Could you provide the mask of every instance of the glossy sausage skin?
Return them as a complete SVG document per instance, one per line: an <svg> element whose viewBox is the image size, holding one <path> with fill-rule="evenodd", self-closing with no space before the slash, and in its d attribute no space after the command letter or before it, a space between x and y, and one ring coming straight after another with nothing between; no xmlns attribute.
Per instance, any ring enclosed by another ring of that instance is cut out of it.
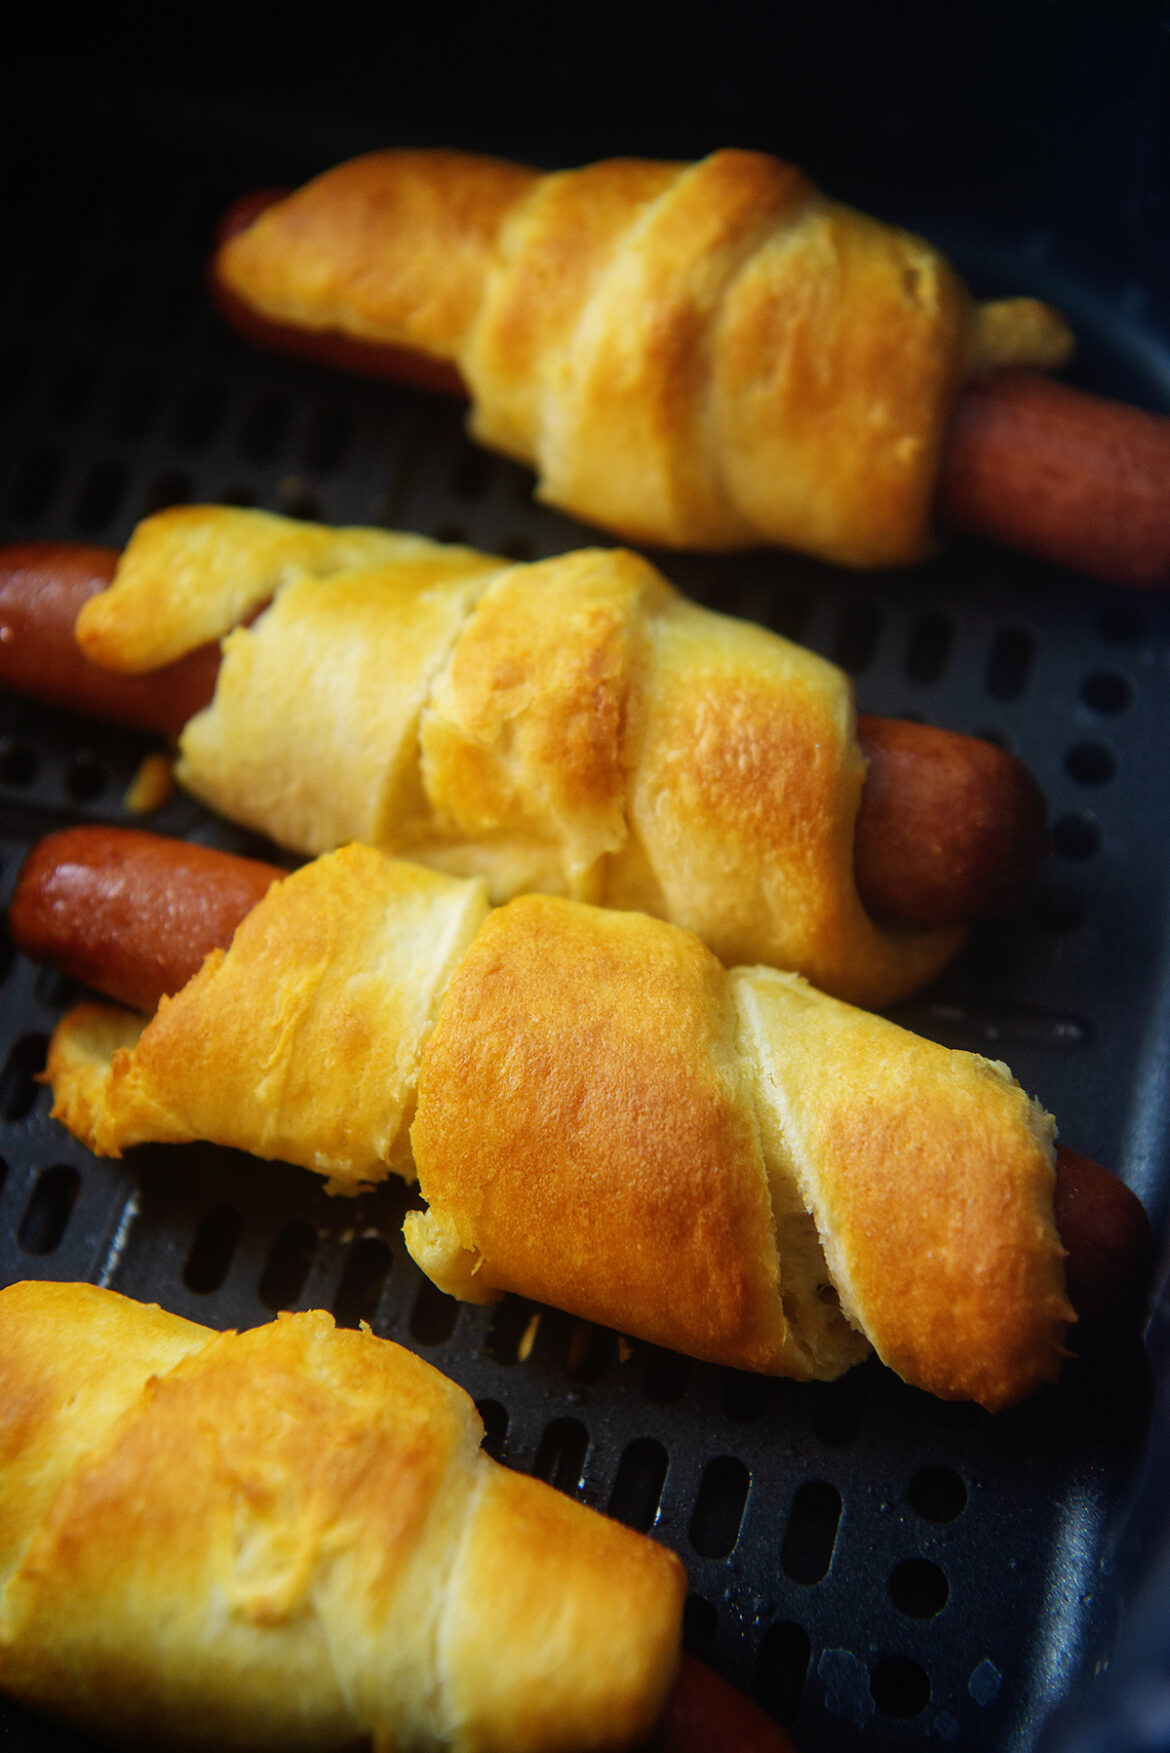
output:
<svg viewBox="0 0 1170 1753"><path fill-rule="evenodd" d="M335 331L282 324L259 317L218 280L213 259L207 280L213 301L232 328L253 344L321 363L358 375L405 383L465 400L468 393L462 376L455 363L416 350L364 340ZM228 211L217 230L218 242L246 229L259 214L290 191L283 189L264 189L242 196Z"/></svg>
<svg viewBox="0 0 1170 1753"><path fill-rule="evenodd" d="M1075 1351L1094 1346L1111 1346L1139 1329L1144 1319L1156 1261L1153 1237L1146 1210L1127 1186L1086 1156L1060 1145L1054 1206L1057 1226L1068 1252L1066 1275L1068 1294L1078 1312L1079 1325L1071 1331L1069 1342Z"/></svg>
<svg viewBox="0 0 1170 1753"><path fill-rule="evenodd" d="M135 1008L152 1012L162 994L177 990L211 948L228 945L236 926L281 872L231 855L131 830L79 827L51 835L34 847L21 873L9 912L9 929L16 948ZM1056 1223L1069 1254L1066 1271L1070 1298L1078 1312L1077 1345L1092 1337L1134 1331L1142 1313L1152 1265L1148 1220L1139 1200L1116 1177L1098 1164L1061 1146L1057 1148Z"/></svg>
<svg viewBox="0 0 1170 1753"><path fill-rule="evenodd" d="M646 1753L799 1753L789 1735L747 1698L700 1661L684 1653L675 1687L658 1728L646 1747Z"/></svg>
<svg viewBox="0 0 1170 1753"><path fill-rule="evenodd" d="M9 911L9 930L16 945L33 960L47 963L122 1004L151 1014L162 997L178 990L195 974L209 950L229 944L237 924L259 901L273 880L287 874L277 867L186 842L166 840L142 831L83 827L65 829L36 844L23 867Z"/></svg>
<svg viewBox="0 0 1170 1753"><path fill-rule="evenodd" d="M1134 589L1170 587L1170 419L1070 388L1033 372L1003 369L967 385L957 404L942 455L935 506L939 523ZM352 339L339 332L274 323L257 315L218 282L213 258L208 276L212 294L227 321L256 345L296 354L363 375L395 379L466 397L467 389L456 365L403 348ZM289 190L267 189L242 197L226 214L217 232L218 244L241 231Z"/></svg>
<svg viewBox="0 0 1170 1753"><path fill-rule="evenodd" d="M950 430L938 487L937 512L946 524L1113 582L1137 588L1161 589L1170 584L1170 420L1088 394L1030 372L1006 370L971 385L960 400Z"/></svg>
<svg viewBox="0 0 1170 1753"><path fill-rule="evenodd" d="M862 901L875 918L908 925L958 925L1000 911L1046 850L1045 799L1023 763L994 745L962 734L864 714L858 722L859 739L869 767L854 835L855 878ZM82 605L111 579L117 558L113 551L39 542L0 550L0 685L114 722L173 735L213 696L219 659L218 646L208 645L152 675L129 676L91 664L78 647L71 631Z"/></svg>
<svg viewBox="0 0 1170 1753"><path fill-rule="evenodd" d="M854 858L859 890L872 916L902 924L957 924L1003 912L1047 851L1046 803L1037 782L1022 761L992 743L955 732L902 720L862 715L858 735L869 765L855 832Z"/></svg>
<svg viewBox="0 0 1170 1753"><path fill-rule="evenodd" d="M48 703L139 729L176 735L191 716L212 698L219 661L218 645L205 645L175 663L146 676L115 676L84 659L72 634L82 604L109 585L119 558L114 550L61 543L24 543L0 550L0 684Z"/></svg>

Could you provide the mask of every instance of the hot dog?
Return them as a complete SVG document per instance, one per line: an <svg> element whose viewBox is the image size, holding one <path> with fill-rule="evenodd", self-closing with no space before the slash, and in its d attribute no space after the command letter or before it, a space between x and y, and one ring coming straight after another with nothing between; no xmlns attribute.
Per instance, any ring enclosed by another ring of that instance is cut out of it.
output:
<svg viewBox="0 0 1170 1753"><path fill-rule="evenodd" d="M1051 313L1022 301L1006 301L977 313L966 367L937 388L942 408L920 509L923 519L981 535L1123 585L1164 589L1170 579L1170 421L1012 368L1062 364L1072 343ZM352 370L467 395L466 335L448 311L442 320L408 314L399 324L392 291L384 300L372 290L379 272L411 282L410 313L425 306L428 221L412 210L413 191L401 201L392 177L397 160L412 178L425 155L376 154L330 173L287 201L288 191L268 190L243 199L225 216L210 272L211 288L227 320L258 344L305 355ZM497 207L503 256L528 247L517 213L545 197L517 168L434 153L420 171L440 198L446 184L480 186L480 229L490 232ZM608 519L555 482L545 490L557 503L635 540L719 547L735 542L691 529L674 538L668 523L651 531L631 527L620 511ZM819 531L813 523L784 543L856 564L891 564L920 557L921 530L898 551L850 553L845 538ZM596 248L590 227L604 224L613 188L593 168L599 216L570 215L570 250ZM752 155L715 154L729 183L733 172L760 177L760 201L778 198ZM479 248L453 195L450 237L466 279L466 258ZM540 439L511 440L491 421L484 439L541 466ZM650 166L646 199L659 199L662 192ZM756 367L762 382L772 367L766 347ZM792 197L799 214L809 192L798 182ZM313 267L301 274L294 262L302 247ZM278 264L285 255L292 266L287 289ZM257 231L256 224L274 206L278 217ZM479 367L469 368L477 389Z"/></svg>
<svg viewBox="0 0 1170 1753"><path fill-rule="evenodd" d="M249 884L264 890L275 873L265 866L249 872L245 860L200 849L195 859L192 849L140 833L80 827L49 837L32 851L17 885L9 913L9 929L17 948L116 997L151 1010L163 993L179 990L194 954L226 947L234 928L250 911ZM1068 1257L1065 1270L1068 1293L1079 1320L1073 1337L1077 1348L1137 1330L1152 1269L1152 1245L1145 1210L1127 1187L1106 1169L1062 1145L1056 1145L1055 1222ZM183 955L171 961L170 918L189 907L196 924L185 934ZM127 908L126 896L140 889L140 904ZM157 896L162 896L165 913L155 911Z"/></svg>
<svg viewBox="0 0 1170 1753"><path fill-rule="evenodd" d="M1004 370L970 384L957 404L944 449L937 495L938 515L949 527L987 538L1039 558L1133 588L1164 589L1170 584L1170 419L1086 393L1034 373Z"/></svg>
<svg viewBox="0 0 1170 1753"><path fill-rule="evenodd" d="M954 926L998 912L1010 899L1045 852L1045 804L1038 787L1022 761L989 742L925 725L861 714L857 732L868 770L854 831L853 860L858 891L867 910L877 919L922 926ZM19 544L0 551L0 685L110 721L174 736L213 696L219 664L219 644L209 643L154 672L131 676L88 661L73 634L82 605L112 582L119 562L115 551L47 542Z"/></svg>
<svg viewBox="0 0 1170 1753"><path fill-rule="evenodd" d="M268 1748L315 1753L359 1745L607 1753L650 1746L661 1753L795 1753L789 1737L707 1666L679 1652L686 1575L675 1553L485 1455L482 1424L468 1395L418 1357L370 1332L340 1329L321 1310L291 1314L246 1333L221 1333L89 1284L21 1282L0 1291L0 1403L7 1436L0 1459L1 1551L9 1607L0 1641L0 1688L22 1702L114 1744Z"/></svg>
<svg viewBox="0 0 1170 1753"><path fill-rule="evenodd" d="M117 569L117 550L68 543L28 542L0 549L0 684L24 695L111 722L172 736L212 697L220 659L218 644L208 645L145 676L116 675L86 660L74 638L74 626L82 605L109 585Z"/></svg>

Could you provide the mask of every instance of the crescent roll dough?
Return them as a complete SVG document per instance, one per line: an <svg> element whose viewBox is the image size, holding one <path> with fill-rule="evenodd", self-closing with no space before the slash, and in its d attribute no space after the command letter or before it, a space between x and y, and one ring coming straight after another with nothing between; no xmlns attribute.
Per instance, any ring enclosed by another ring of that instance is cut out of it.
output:
<svg viewBox="0 0 1170 1753"><path fill-rule="evenodd" d="M226 634L214 703L189 722L180 741L179 779L211 807L303 853L316 854L356 839L458 874L484 874L495 902L532 890L649 912L696 930L726 963L761 962L793 969L847 1000L880 1008L927 984L960 947L962 930L882 927L862 907L853 876L853 834L864 775L849 681L834 665L764 629L685 602L649 564L628 551L588 550L526 566L379 530L327 529L249 510L185 506L152 516L135 531L112 585L82 609L76 635L87 657L115 670L146 671Z"/></svg>
<svg viewBox="0 0 1170 1753"><path fill-rule="evenodd" d="M1073 343L1061 318L1029 298L975 306L947 262L923 240L824 198L798 168L755 151L721 150L693 165L618 159L551 175L458 152L383 151L342 164L267 210L218 250L215 276L229 298L266 322L413 350L456 363L473 396L471 431L478 440L536 467L541 498L635 542L723 550L774 542L855 567L915 562L930 550L930 510L945 423L963 378L988 362L1052 366L1066 359Z"/></svg>
<svg viewBox="0 0 1170 1753"><path fill-rule="evenodd" d="M685 1578L675 1555L535 1480L509 1472L481 1452L482 1424L468 1395L410 1352L316 1312L290 1315L246 1333L219 1333L88 1284L28 1283L0 1293L0 1686L22 1702L90 1730L137 1744L317 1752L371 1742L375 1752L584 1753L634 1745L658 1717L676 1669Z"/></svg>
<svg viewBox="0 0 1170 1753"><path fill-rule="evenodd" d="M421 1268L449 1293L482 1303L513 1290L706 1360L801 1378L834 1378L873 1348L907 1380L939 1394L1000 1407L1057 1374L1071 1309L1063 1294L1063 1252L1054 1224L1052 1122L999 1064L941 1047L817 992L798 977L759 967L727 971L693 934L637 913L609 912L557 897L523 896L488 914L482 882L420 870L354 844L276 882L222 950L150 1020L89 1002L66 1014L52 1036L47 1069L56 1117L99 1154L117 1154L141 1142L205 1139L328 1173L334 1191L354 1191L394 1170L417 1177L429 1210L407 1215L406 1242Z"/></svg>

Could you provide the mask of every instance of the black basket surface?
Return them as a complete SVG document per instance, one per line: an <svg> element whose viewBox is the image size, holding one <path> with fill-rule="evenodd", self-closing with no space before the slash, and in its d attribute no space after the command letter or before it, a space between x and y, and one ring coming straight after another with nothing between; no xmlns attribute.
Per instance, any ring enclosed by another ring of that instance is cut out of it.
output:
<svg viewBox="0 0 1170 1753"><path fill-rule="evenodd" d="M955 35L909 49L905 34L923 19L895 9L881 35L860 6L818 12L818 24L785 35L775 15L749 32L748 8L732 9L743 40L687 43L640 94L654 60L650 27L640 22L626 58L604 56L556 29L542 51L478 42L448 53L444 102L436 101L436 75L389 102L353 37L366 8L341 8L339 39L293 49L243 19L210 15L231 48L231 76L214 87L203 42L150 79L151 50L122 20L91 23L63 58L36 21L18 60L10 159L9 240L16 244L0 284L0 537L122 542L147 512L175 502L226 501L330 521L379 523L529 559L607 538L533 503L528 472L469 445L458 407L247 349L213 313L202 284L214 222L236 195L300 179L349 152L388 143L458 144L560 164L613 150L688 155L725 142L801 155L833 193L932 231L978 289L1053 296L1071 314L1082 340L1075 375L1088 386L1170 411L1164 110L1157 57L1166 31L1159 7L1123 11L1086 90L1093 35L1078 11L1035 85L1039 34L1061 7L1023 8L1029 36L995 58L974 29L961 78ZM46 1092L35 1082L52 1025L77 992L7 950L0 983L0 1276L92 1279L217 1327L253 1325L283 1308L325 1307L416 1349L472 1392L485 1415L490 1451L674 1546L691 1584L687 1642L790 1726L806 1751L1170 1746L1139 1708L1166 1667L1162 1494L1156 1488L1168 1461L1162 1314L1147 1353L1072 1362L1057 1387L998 1417L940 1404L869 1363L831 1387L767 1381L687 1361L510 1297L493 1311L458 1305L432 1290L398 1236L410 1194L332 1200L304 1173L201 1147L134 1151L124 1162L97 1161L48 1119ZM830 655L852 674L862 708L988 734L1018 752L1036 773L1051 805L1052 850L1026 903L980 930L932 991L897 1013L920 1032L1002 1058L1058 1118L1062 1138L1113 1166L1145 1198L1159 1236L1165 1235L1170 1168L1170 821L1166 756L1170 605L971 542L948 540L936 561L908 574L855 575L777 553L718 559L654 556L678 585L710 606L753 617ZM0 696L0 858L6 900L25 851L42 832L75 821L134 822L124 803L141 758L157 745L143 737ZM258 848L181 795L147 825L238 850ZM798 57L823 52L837 32L852 55L828 112L816 109ZM8 1745L65 1748L79 1743L8 1706L0 1723ZM1041 145L1062 106L1067 181ZM760 58L787 54L773 114ZM442 31L417 26L408 54L440 56ZM489 93L473 65L477 43L490 61ZM537 75L545 81L534 108L519 103Z"/></svg>

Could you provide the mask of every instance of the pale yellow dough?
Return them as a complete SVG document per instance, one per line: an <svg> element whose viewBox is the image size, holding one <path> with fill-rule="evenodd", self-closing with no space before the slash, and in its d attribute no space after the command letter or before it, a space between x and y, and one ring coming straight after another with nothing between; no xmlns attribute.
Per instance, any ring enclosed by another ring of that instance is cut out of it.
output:
<svg viewBox="0 0 1170 1753"><path fill-rule="evenodd" d="M214 271L225 292L263 320L422 352L454 363L472 392L471 431L478 440L534 466L541 497L632 542L721 550L776 543L851 566L892 566L920 560L932 547L931 508L946 425L963 381L987 365L1058 366L1070 357L1073 337L1058 313L1030 298L976 305L943 255L916 236L826 199L797 167L756 151L720 150L694 164L617 159L546 175L478 155L384 150L339 165L269 208L219 248Z"/></svg>
<svg viewBox="0 0 1170 1753"><path fill-rule="evenodd" d="M147 667L228 628L241 605L272 601L252 623L227 633L214 701L188 723L180 742L177 778L211 807L301 853L316 854L357 839L457 874L482 874L496 903L530 890L650 912L695 930L725 963L760 962L792 969L849 1001L880 1008L928 984L960 946L963 930L880 926L863 909L853 877L853 833L864 777L850 682L836 666L767 630L690 604L648 563L627 550L586 550L524 566L383 531L336 531L231 507L186 507L151 517L138 528L112 586L85 607L76 628L82 649L110 667Z"/></svg>
<svg viewBox="0 0 1170 1753"><path fill-rule="evenodd" d="M834 1378L873 1349L908 1381L944 1396L1003 1406L1058 1374L1071 1311L1063 1292L1063 1252L1053 1219L1053 1123L998 1064L931 1044L769 968L725 969L692 933L635 912L613 912L557 897L526 896L488 913L482 881L434 874L352 845L273 885L222 952L148 1022L91 1002L68 1013L55 1030L47 1063L56 1116L95 1151L116 1154L140 1142L208 1139L326 1173L335 1191L351 1191L392 1171L417 1179L428 1209L406 1216L406 1243L425 1272L451 1294L484 1303L509 1290L709 1361L801 1378Z"/></svg>
<svg viewBox="0 0 1170 1753"><path fill-rule="evenodd" d="M660 1713L677 1667L685 1575L675 1555L535 1480L506 1471L481 1452L483 1426L468 1395L410 1352L368 1333L338 1329L324 1312L287 1315L244 1334L222 1334L87 1284L17 1283L0 1294L0 1688L25 1704L122 1743L323 1753L369 1740L377 1753L596 1753L636 1744Z"/></svg>

